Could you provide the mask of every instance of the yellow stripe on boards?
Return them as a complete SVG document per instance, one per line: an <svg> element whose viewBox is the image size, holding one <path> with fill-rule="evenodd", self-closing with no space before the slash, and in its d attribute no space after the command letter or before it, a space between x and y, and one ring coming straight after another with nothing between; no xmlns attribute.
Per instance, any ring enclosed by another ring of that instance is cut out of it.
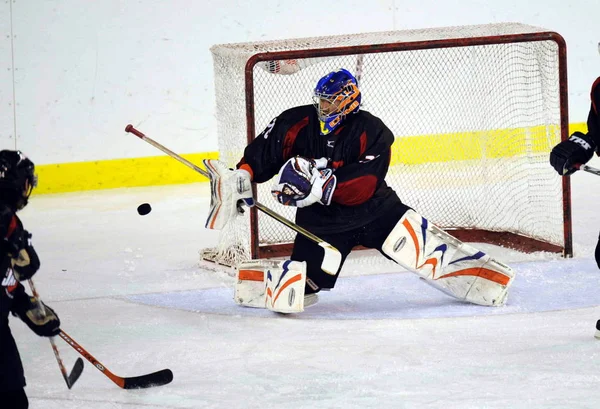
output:
<svg viewBox="0 0 600 409"><path fill-rule="evenodd" d="M158 156L127 159L119 159L85 162L78 162L36 166L36 172L38 176L38 186L35 190L35 194L56 193L129 187L135 187L159 185L179 184L208 181L205 177L172 158L168 156ZM201 153L182 155L186 159L202 168L202 159L218 159L218 152Z"/></svg>
<svg viewBox="0 0 600 409"><path fill-rule="evenodd" d="M415 165L427 163L472 160L487 158L513 157L531 154L549 153L558 142L560 133L557 125L497 130L464 132L397 137L392 148L391 165L403 164L408 165ZM570 125L570 133L576 131L587 132L587 127L585 123L579 123Z"/></svg>
<svg viewBox="0 0 600 409"><path fill-rule="evenodd" d="M557 142L558 126L547 127L538 125L537 127L484 131L461 132L441 134L397 137L392 149L391 165L402 164L414 165L435 162L442 162L507 157L538 153L548 153ZM39 181L35 194L53 193L160 185L180 184L207 181L204 177L168 156L149 157L55 164L35 166ZM195 153L182 156L201 167L202 159L218 159L218 152ZM583 123L570 124L569 134L576 131L587 132L587 125Z"/></svg>
<svg viewBox="0 0 600 409"><path fill-rule="evenodd" d="M584 133L587 133L587 123L575 123L569 125L569 135L577 131Z"/></svg>

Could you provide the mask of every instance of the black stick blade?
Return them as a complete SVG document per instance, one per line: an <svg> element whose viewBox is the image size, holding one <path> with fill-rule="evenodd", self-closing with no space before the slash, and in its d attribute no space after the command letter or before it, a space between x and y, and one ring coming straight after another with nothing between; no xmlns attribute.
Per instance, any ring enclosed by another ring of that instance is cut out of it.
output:
<svg viewBox="0 0 600 409"><path fill-rule="evenodd" d="M148 388L157 386L161 386L170 383L173 379L173 374L171 370L167 369L164 369L159 371L141 376L124 378L124 389L137 389Z"/></svg>
<svg viewBox="0 0 600 409"><path fill-rule="evenodd" d="M71 389L74 384L79 378L84 368L84 363L82 359L78 358L75 363L71 372L68 376L68 388Z"/></svg>

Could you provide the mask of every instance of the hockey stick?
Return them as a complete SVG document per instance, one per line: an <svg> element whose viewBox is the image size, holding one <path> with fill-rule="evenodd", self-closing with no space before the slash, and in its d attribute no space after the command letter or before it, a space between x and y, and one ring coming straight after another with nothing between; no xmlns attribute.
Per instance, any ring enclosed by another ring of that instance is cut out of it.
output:
<svg viewBox="0 0 600 409"><path fill-rule="evenodd" d="M49 340L60 370L63 377L67 385L68 389L71 389L74 384L80 376L84 368L84 364L82 359L80 358L77 359L70 374L68 374L59 353L58 349L54 340L54 337L50 337ZM33 296L35 297L39 307L45 316L45 309L43 305L35 288L33 281L30 279L28 280Z"/></svg>
<svg viewBox="0 0 600 409"><path fill-rule="evenodd" d="M269 208L255 201L255 206L264 213L314 242L324 249L324 257L321 265L321 269L328 274L335 275L340 267L341 261L341 253L333 246L320 238L275 212ZM133 134L175 159L199 173L208 178L210 177L208 172L194 164L150 138L129 124L126 126L125 131Z"/></svg>
<svg viewBox="0 0 600 409"><path fill-rule="evenodd" d="M58 335L92 364L118 386L124 389L140 389L164 385L170 383L173 379L173 372L169 369L165 369L149 374L133 377L121 377L116 375L109 371L106 367L90 354L66 333L62 329Z"/></svg>
<svg viewBox="0 0 600 409"><path fill-rule="evenodd" d="M600 176L600 169L595 168L587 165L579 165L574 167L584 171Z"/></svg>

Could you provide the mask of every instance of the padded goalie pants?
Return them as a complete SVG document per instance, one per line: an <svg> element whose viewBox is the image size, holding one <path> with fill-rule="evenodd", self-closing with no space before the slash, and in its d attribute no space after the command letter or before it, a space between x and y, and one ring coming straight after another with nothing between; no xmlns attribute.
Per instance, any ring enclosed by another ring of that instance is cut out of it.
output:
<svg viewBox="0 0 600 409"><path fill-rule="evenodd" d="M324 250L319 245L299 234L296 235L291 260L298 261L305 261L307 265L307 277L306 294L314 293L324 289L330 289L334 287L342 267L348 255L354 247L359 246L379 250L383 257L390 258L382 252L382 245L399 220L410 207L400 203L392 209L383 213L376 219L369 224L352 230L333 234L319 234L320 238L337 248L342 256L342 262L335 276L330 275L322 271L320 266L323 258Z"/></svg>

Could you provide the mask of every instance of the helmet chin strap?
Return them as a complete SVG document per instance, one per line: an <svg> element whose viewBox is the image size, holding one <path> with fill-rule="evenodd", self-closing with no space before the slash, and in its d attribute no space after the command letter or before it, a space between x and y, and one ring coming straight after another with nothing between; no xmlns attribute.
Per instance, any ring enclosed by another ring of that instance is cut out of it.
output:
<svg viewBox="0 0 600 409"><path fill-rule="evenodd" d="M28 203L29 194L28 196L24 191L23 194L17 201L16 205L16 209L19 210L23 209Z"/></svg>
<svg viewBox="0 0 600 409"><path fill-rule="evenodd" d="M339 114L329 121L327 121L319 120L320 126L320 131L321 135L327 135L336 129L342 121L344 117L344 115Z"/></svg>
<svg viewBox="0 0 600 409"><path fill-rule="evenodd" d="M328 135L331 131L326 126L326 122L319 120L320 126L320 131L321 135Z"/></svg>
<svg viewBox="0 0 600 409"><path fill-rule="evenodd" d="M24 189L23 189L21 197L18 199L16 204L17 210L21 210L22 209L28 204L28 200L33 190L34 187L35 186L28 182L30 181L26 179L25 184Z"/></svg>

